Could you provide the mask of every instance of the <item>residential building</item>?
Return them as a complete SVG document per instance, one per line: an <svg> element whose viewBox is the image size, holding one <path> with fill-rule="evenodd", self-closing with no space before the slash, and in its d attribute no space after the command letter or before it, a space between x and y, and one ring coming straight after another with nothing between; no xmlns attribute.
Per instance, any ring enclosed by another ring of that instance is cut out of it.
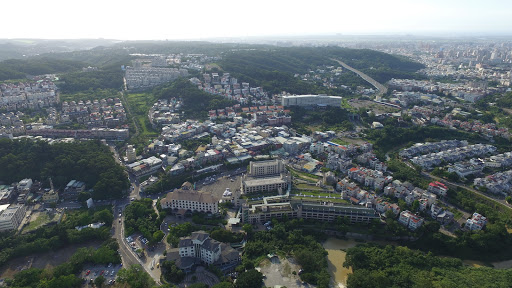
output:
<svg viewBox="0 0 512 288"><path fill-rule="evenodd" d="M128 170L134 175L137 177L141 177L149 175L155 173L162 168L162 160L154 156L141 160L127 165Z"/></svg>
<svg viewBox="0 0 512 288"><path fill-rule="evenodd" d="M340 107L341 105L342 97L338 96L316 95L295 95L291 96L282 96L281 106L329 106Z"/></svg>
<svg viewBox="0 0 512 288"><path fill-rule="evenodd" d="M482 230L484 226L485 226L487 222L487 218L480 214L476 212L474 212L471 218L467 219L465 227L470 230L474 231L478 230Z"/></svg>
<svg viewBox="0 0 512 288"><path fill-rule="evenodd" d="M401 212L399 217L398 222L405 226L409 229L411 230L415 230L420 227L423 224L424 220L422 217L412 214L410 211L406 210L406 211Z"/></svg>
<svg viewBox="0 0 512 288"><path fill-rule="evenodd" d="M23 205L6 205L8 204L0 206L0 232L14 230L18 229L22 221L25 216L26 211L26 207Z"/></svg>
<svg viewBox="0 0 512 288"><path fill-rule="evenodd" d="M68 200L76 200L78 197L79 193L85 191L85 183L80 181L75 180L71 180L66 186L63 193L61 195L63 199Z"/></svg>

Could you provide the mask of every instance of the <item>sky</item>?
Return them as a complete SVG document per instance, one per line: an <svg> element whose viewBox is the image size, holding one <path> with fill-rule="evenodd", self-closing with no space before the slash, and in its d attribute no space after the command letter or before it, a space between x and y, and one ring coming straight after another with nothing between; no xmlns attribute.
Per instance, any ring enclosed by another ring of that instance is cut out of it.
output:
<svg viewBox="0 0 512 288"><path fill-rule="evenodd" d="M255 1L239 0L148 0L142 1L124 0L5 0L1 4L2 14L0 18L0 38L33 38L56 39L100 38L126 40L190 40L223 37L294 36L305 35L331 35L335 34L352 35L380 35L413 34L418 35L447 34L512 35L512 1L508 0L304 0L259 0Z"/></svg>

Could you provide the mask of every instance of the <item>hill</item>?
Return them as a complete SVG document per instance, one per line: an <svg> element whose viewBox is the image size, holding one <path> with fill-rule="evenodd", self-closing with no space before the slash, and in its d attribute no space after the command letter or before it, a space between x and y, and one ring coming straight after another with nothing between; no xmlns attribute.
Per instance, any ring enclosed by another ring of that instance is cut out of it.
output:
<svg viewBox="0 0 512 288"><path fill-rule="evenodd" d="M0 170L1 180L7 183L12 183L26 178L30 178L46 182L51 177L56 189L64 186L73 179L85 182L87 189L94 188L93 199L110 199L122 197L124 190L128 189L129 184L123 168L116 163L109 149L98 141L91 141L67 143L56 143L51 145L41 141L0 139Z"/></svg>
<svg viewBox="0 0 512 288"><path fill-rule="evenodd" d="M222 69L243 81L263 87L267 91L274 93L285 91L298 94L321 94L342 95L347 94L346 90L340 89L328 89L317 84L304 82L296 78L293 74L303 74L320 67L331 66L340 66L330 58L339 59L373 77L382 84L392 78L406 77L419 78L414 72L420 69L424 66L402 57L366 49L352 49L336 47L291 47L287 48L271 47L266 47L261 49L239 50L225 53L222 60L218 63ZM351 86L355 80L358 85L363 84L360 79L347 76L345 85Z"/></svg>
<svg viewBox="0 0 512 288"><path fill-rule="evenodd" d="M14 79L24 79L28 75L37 75L46 74L63 73L76 71L87 65L83 62L50 58L46 57L42 57L40 58L31 58L23 60L17 59L3 60L5 61L0 62L0 81Z"/></svg>

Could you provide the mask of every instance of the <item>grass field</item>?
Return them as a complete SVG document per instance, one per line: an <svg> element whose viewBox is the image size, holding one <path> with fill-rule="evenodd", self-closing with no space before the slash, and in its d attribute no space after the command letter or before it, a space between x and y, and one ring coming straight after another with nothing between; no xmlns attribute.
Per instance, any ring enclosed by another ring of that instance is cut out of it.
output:
<svg viewBox="0 0 512 288"><path fill-rule="evenodd" d="M52 221L53 221L57 220L60 214L56 213L53 214L51 219L47 212L43 212L38 215L36 219L32 221L24 228L23 229L22 233L27 233L40 227Z"/></svg>

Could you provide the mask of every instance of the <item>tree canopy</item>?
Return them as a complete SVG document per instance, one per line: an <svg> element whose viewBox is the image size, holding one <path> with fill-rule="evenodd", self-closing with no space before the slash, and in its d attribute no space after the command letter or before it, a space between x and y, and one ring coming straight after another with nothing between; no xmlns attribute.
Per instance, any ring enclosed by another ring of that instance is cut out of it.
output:
<svg viewBox="0 0 512 288"><path fill-rule="evenodd" d="M16 182L25 178L29 178L47 183L50 177L56 188L64 187L69 181L76 180L85 182L87 188L94 188L93 199L109 199L121 197L129 184L123 168L116 163L109 149L99 141L90 141L67 143L59 143L51 144L41 141L0 139L0 173L2 180L8 183Z"/></svg>

